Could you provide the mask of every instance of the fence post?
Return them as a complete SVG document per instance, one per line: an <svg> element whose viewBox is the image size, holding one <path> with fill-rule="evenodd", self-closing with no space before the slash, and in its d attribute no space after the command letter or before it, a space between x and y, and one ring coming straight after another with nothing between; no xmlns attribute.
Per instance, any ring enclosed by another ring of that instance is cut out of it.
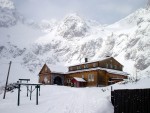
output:
<svg viewBox="0 0 150 113"><path fill-rule="evenodd" d="M113 87L111 85L111 91L113 91Z"/></svg>

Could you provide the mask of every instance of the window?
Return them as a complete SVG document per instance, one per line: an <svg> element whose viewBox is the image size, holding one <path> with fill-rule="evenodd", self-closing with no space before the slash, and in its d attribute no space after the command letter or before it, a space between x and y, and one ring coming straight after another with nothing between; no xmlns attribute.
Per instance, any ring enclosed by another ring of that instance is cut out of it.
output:
<svg viewBox="0 0 150 113"><path fill-rule="evenodd" d="M45 67L45 71L47 72L47 67Z"/></svg>
<svg viewBox="0 0 150 113"><path fill-rule="evenodd" d="M91 75L89 73L88 77L88 81L91 81Z"/></svg>
<svg viewBox="0 0 150 113"><path fill-rule="evenodd" d="M106 68L108 68L108 64L106 62Z"/></svg>
<svg viewBox="0 0 150 113"><path fill-rule="evenodd" d="M113 68L113 66L114 65L110 64L110 68Z"/></svg>
<svg viewBox="0 0 150 113"><path fill-rule="evenodd" d="M44 83L48 83L48 76L46 74L44 78Z"/></svg>
<svg viewBox="0 0 150 113"><path fill-rule="evenodd" d="M81 66L77 66L77 70L81 69Z"/></svg>
<svg viewBox="0 0 150 113"><path fill-rule="evenodd" d="M94 81L94 75L93 74L89 74L88 77L88 81Z"/></svg>
<svg viewBox="0 0 150 113"><path fill-rule="evenodd" d="M93 67L96 67L96 63L93 63Z"/></svg>
<svg viewBox="0 0 150 113"><path fill-rule="evenodd" d="M71 72L73 70L71 66L70 69Z"/></svg>
<svg viewBox="0 0 150 113"><path fill-rule="evenodd" d="M117 65L116 66L115 64L114 69L117 69Z"/></svg>
<svg viewBox="0 0 150 113"><path fill-rule="evenodd" d="M86 64L85 63L84 68L88 68L88 64Z"/></svg>
<svg viewBox="0 0 150 113"><path fill-rule="evenodd" d="M82 78L84 78L84 75L82 75Z"/></svg>
<svg viewBox="0 0 150 113"><path fill-rule="evenodd" d="M67 83L70 83L70 79L67 79Z"/></svg>
<svg viewBox="0 0 150 113"><path fill-rule="evenodd" d="M122 71L122 66L120 64L120 68Z"/></svg>
<svg viewBox="0 0 150 113"><path fill-rule="evenodd" d="M94 81L94 75L91 75L91 81Z"/></svg>

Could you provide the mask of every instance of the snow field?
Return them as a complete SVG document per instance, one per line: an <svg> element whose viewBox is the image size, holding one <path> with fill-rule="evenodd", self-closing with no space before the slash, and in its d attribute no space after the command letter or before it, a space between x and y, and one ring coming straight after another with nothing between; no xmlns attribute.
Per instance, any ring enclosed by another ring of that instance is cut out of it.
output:
<svg viewBox="0 0 150 113"><path fill-rule="evenodd" d="M41 86L41 95L39 98L39 105L36 105L36 96L35 92L33 92L31 101L30 102L29 97L26 97L26 87L21 87L21 94L20 101L20 105L18 108L17 103L17 90L11 93L12 92L7 93L6 98L5 100L2 99L3 95L0 95L0 111L3 113L10 113L11 110L11 113L113 113L113 107L111 103L110 102L110 90L106 88L105 89L106 91L104 92L100 89L102 88L94 88L96 87L90 88L74 88L62 86L48 86L44 85L46 86ZM7 110L6 108L7 105Z"/></svg>

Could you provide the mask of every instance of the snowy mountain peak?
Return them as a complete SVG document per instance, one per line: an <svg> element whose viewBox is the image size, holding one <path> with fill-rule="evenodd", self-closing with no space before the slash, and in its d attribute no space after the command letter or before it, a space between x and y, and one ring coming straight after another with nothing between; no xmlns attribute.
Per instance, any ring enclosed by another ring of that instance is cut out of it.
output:
<svg viewBox="0 0 150 113"><path fill-rule="evenodd" d="M148 0L147 4L147 8L149 8L150 10L150 0Z"/></svg>
<svg viewBox="0 0 150 113"><path fill-rule="evenodd" d="M4 8L13 9L15 8L13 2L10 0L0 0L0 8Z"/></svg>
<svg viewBox="0 0 150 113"><path fill-rule="evenodd" d="M0 27L7 27L15 25L17 23L19 16L15 9L13 2L9 0L0 0Z"/></svg>
<svg viewBox="0 0 150 113"><path fill-rule="evenodd" d="M60 24L57 29L57 31L59 35L64 37L65 38L80 37L85 36L86 33L88 29L88 25L86 23L84 19L83 19L75 13L71 14L70 14L66 16Z"/></svg>
<svg viewBox="0 0 150 113"><path fill-rule="evenodd" d="M65 19L80 19L78 20L83 19L78 15L80 14L74 13L69 13L71 14L67 14L64 18Z"/></svg>

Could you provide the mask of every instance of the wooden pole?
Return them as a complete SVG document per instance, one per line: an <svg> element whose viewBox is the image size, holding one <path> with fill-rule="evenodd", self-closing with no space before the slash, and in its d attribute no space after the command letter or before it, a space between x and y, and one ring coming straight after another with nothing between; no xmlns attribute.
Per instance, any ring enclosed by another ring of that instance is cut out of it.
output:
<svg viewBox="0 0 150 113"><path fill-rule="evenodd" d="M10 71L11 65L12 62L10 60L9 67L7 77L5 87L3 99L5 99L7 86L8 82L9 75Z"/></svg>
<svg viewBox="0 0 150 113"><path fill-rule="evenodd" d="M38 89L39 91L38 87L39 87L37 84L36 89L36 105L38 105Z"/></svg>
<svg viewBox="0 0 150 113"><path fill-rule="evenodd" d="M18 107L20 104L20 83L18 86Z"/></svg>
<svg viewBox="0 0 150 113"><path fill-rule="evenodd" d="M27 96L28 98L28 93L29 87L27 85ZM28 84L28 81L27 82Z"/></svg>
<svg viewBox="0 0 150 113"><path fill-rule="evenodd" d="M40 95L40 85L39 87L39 97Z"/></svg>
<svg viewBox="0 0 150 113"><path fill-rule="evenodd" d="M30 99L31 101L32 91L32 87L31 85L30 94Z"/></svg>
<svg viewBox="0 0 150 113"><path fill-rule="evenodd" d="M137 68L135 66L136 72L136 79L135 77L136 81L135 79L136 83L138 81L137 78Z"/></svg>

